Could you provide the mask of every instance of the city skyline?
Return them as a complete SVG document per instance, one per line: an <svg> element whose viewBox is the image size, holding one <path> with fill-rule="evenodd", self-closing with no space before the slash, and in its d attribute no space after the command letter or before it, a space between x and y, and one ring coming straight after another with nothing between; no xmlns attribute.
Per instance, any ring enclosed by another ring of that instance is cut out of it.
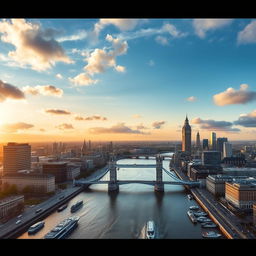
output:
<svg viewBox="0 0 256 256"><path fill-rule="evenodd" d="M186 113L190 122L193 142L198 130L202 139L209 139L212 131L219 137L228 137L230 141L255 139L256 111L253 104L256 98L254 70L256 66L255 50L256 36L256 20L252 19L17 19L9 20L1 19L0 24L0 128L1 142L78 141L88 140L99 141L181 141L181 130Z"/></svg>

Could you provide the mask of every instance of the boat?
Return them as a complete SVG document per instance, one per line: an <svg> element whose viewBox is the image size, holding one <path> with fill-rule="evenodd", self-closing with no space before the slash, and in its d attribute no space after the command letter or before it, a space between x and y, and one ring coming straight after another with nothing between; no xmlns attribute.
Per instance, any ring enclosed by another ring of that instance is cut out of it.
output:
<svg viewBox="0 0 256 256"><path fill-rule="evenodd" d="M189 200L192 200L193 198L194 197L190 194L187 195L187 196Z"/></svg>
<svg viewBox="0 0 256 256"><path fill-rule="evenodd" d="M83 200L81 200L75 203L75 204L71 206L71 211L72 213L75 212L82 207L83 203Z"/></svg>
<svg viewBox="0 0 256 256"><path fill-rule="evenodd" d="M215 223L211 222L205 222L201 224L201 227L204 228L216 228L217 226Z"/></svg>
<svg viewBox="0 0 256 256"><path fill-rule="evenodd" d="M201 216L197 218L197 221L202 223L202 222L206 223L204 222L211 222L211 219L208 218L203 216Z"/></svg>
<svg viewBox="0 0 256 256"><path fill-rule="evenodd" d="M146 238L149 239L154 239L155 237L155 226L154 221L148 221L146 225Z"/></svg>
<svg viewBox="0 0 256 256"><path fill-rule="evenodd" d="M189 209L192 210L199 210L199 206L192 205L194 206L190 206Z"/></svg>
<svg viewBox="0 0 256 256"><path fill-rule="evenodd" d="M204 217L208 215L206 212L200 211L199 212L195 212L194 214L196 217L200 217L203 216Z"/></svg>
<svg viewBox="0 0 256 256"><path fill-rule="evenodd" d="M56 210L59 212L60 212L65 209L67 208L68 204L65 204L61 206Z"/></svg>
<svg viewBox="0 0 256 256"><path fill-rule="evenodd" d="M187 213L189 217L193 223L197 223L197 220L195 216L194 215L193 211L189 210Z"/></svg>
<svg viewBox="0 0 256 256"><path fill-rule="evenodd" d="M207 232L202 232L202 236L205 238L209 238L214 239L222 237L222 235L220 233L212 231L205 231Z"/></svg>
<svg viewBox="0 0 256 256"><path fill-rule="evenodd" d="M62 221L49 232L43 237L46 239L62 239L67 237L78 225L79 217L77 216L72 216Z"/></svg>
<svg viewBox="0 0 256 256"><path fill-rule="evenodd" d="M29 235L37 233L37 232L43 228L45 223L44 221L39 221L41 222L38 222L34 224L31 226L30 227L28 230L28 233Z"/></svg>

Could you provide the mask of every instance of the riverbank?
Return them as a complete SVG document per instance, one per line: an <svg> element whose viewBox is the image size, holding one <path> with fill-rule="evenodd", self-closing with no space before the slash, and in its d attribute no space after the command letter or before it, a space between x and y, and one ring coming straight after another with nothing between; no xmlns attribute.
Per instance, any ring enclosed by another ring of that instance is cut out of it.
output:
<svg viewBox="0 0 256 256"><path fill-rule="evenodd" d="M246 234L238 220L236 216L231 216L229 212L219 204L209 192L202 188L189 188L187 185L186 187L191 193L200 206L207 212L212 219L219 227L223 234L229 239L252 239L251 234ZM178 177L183 180L189 180L178 168L172 168Z"/></svg>

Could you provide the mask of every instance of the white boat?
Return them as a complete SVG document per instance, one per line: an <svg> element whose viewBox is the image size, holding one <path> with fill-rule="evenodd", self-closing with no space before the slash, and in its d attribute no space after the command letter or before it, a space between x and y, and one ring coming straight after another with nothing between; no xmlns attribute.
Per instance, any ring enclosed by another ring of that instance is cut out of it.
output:
<svg viewBox="0 0 256 256"><path fill-rule="evenodd" d="M190 194L187 195L187 196L189 200L192 200L193 198L194 197Z"/></svg>
<svg viewBox="0 0 256 256"><path fill-rule="evenodd" d="M192 205L194 206L190 206L189 209L192 210L199 210L199 206Z"/></svg>
<svg viewBox="0 0 256 256"><path fill-rule="evenodd" d="M28 230L28 234L31 235L29 234L34 234L38 232L39 230L43 228L45 223L44 221L39 221L41 222L38 222L34 224L31 226L30 227Z"/></svg>
<svg viewBox="0 0 256 256"><path fill-rule="evenodd" d="M215 223L211 222L205 222L201 224L201 227L204 228L216 228L217 226Z"/></svg>
<svg viewBox="0 0 256 256"><path fill-rule="evenodd" d="M194 215L193 211L189 210L187 213L190 219L193 223L197 223L197 219Z"/></svg>
<svg viewBox="0 0 256 256"><path fill-rule="evenodd" d="M208 215L207 213L202 211L197 211L199 212L195 212L194 214L196 217L200 217L203 216L204 217Z"/></svg>
<svg viewBox="0 0 256 256"><path fill-rule="evenodd" d="M207 232L202 232L202 236L205 238L209 238L214 239L222 237L222 235L220 233L212 231L205 231Z"/></svg>
<svg viewBox="0 0 256 256"><path fill-rule="evenodd" d="M200 216L202 217L198 217L197 220L199 222L203 223L207 222L211 222L211 219L207 218L208 217Z"/></svg>
<svg viewBox="0 0 256 256"><path fill-rule="evenodd" d="M149 239L154 239L155 237L155 225L154 221L148 221L146 225L146 238Z"/></svg>

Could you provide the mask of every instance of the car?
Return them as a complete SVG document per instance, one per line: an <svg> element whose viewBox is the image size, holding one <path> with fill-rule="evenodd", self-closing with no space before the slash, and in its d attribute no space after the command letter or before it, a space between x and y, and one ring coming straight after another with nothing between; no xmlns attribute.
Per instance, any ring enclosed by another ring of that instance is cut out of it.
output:
<svg viewBox="0 0 256 256"><path fill-rule="evenodd" d="M22 218L22 215L18 215L20 216L17 216L17 218Z"/></svg>
<svg viewBox="0 0 256 256"><path fill-rule="evenodd" d="M36 210L35 213L40 213L38 212L42 211L42 208L40 208Z"/></svg>
<svg viewBox="0 0 256 256"><path fill-rule="evenodd" d="M22 220L17 220L16 223L16 225L22 222L20 221Z"/></svg>
<svg viewBox="0 0 256 256"><path fill-rule="evenodd" d="M65 199L65 195L63 195L59 197L59 200L63 199L64 197Z"/></svg>
<svg viewBox="0 0 256 256"><path fill-rule="evenodd" d="M30 205L31 209L32 208L36 205Z"/></svg>

